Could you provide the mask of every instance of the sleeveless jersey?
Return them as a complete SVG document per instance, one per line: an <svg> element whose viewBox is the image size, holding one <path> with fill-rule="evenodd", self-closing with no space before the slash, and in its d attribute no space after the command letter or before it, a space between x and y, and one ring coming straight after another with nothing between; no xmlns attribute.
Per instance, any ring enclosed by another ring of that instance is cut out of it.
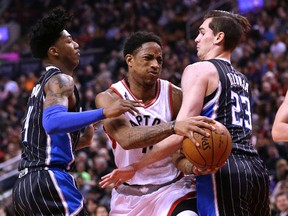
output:
<svg viewBox="0 0 288 216"><path fill-rule="evenodd" d="M54 134L50 135L46 134L42 124L43 109L43 105L45 98L44 86L51 77L62 72L57 67L47 67L46 72L39 80L34 88L28 101L27 108L22 129L22 158L19 165L19 171L25 168L42 167L54 167L69 170L74 161L73 151L79 139L80 131L69 133ZM76 105L73 111L79 111L80 107L78 91L75 86L74 91L76 99Z"/></svg>
<svg viewBox="0 0 288 216"><path fill-rule="evenodd" d="M137 107L141 114L134 116L127 111L125 115L133 127L142 126L151 126L167 122L172 120L172 84L169 82L164 80L158 79L157 84L157 96L143 107ZM167 158L152 164L147 167L137 171L133 178L126 183L131 184L135 184L139 185L150 184L160 184L168 182L176 178L179 173L172 162L172 157L167 157ZM141 148L128 150L124 150L113 138L111 138L108 133L108 137L112 146L116 166L120 168L130 165L142 157L146 153L150 151L153 147ZM125 99L136 100L136 96L132 93L125 80L123 80L113 84L110 88L121 97Z"/></svg>
<svg viewBox="0 0 288 216"><path fill-rule="evenodd" d="M214 64L218 71L220 81L217 90L212 94L206 97L205 97L203 109L201 114L212 118L220 122L227 127L231 135L233 143L233 152L243 152L249 154L258 154L250 142L252 131L252 113L250 101L251 101L251 90L247 78L241 73L237 71L232 67L230 63L222 60L216 59L211 59L210 62Z"/></svg>
<svg viewBox="0 0 288 216"><path fill-rule="evenodd" d="M247 78L242 74L234 69L229 62L218 59L207 60L214 64L217 69L219 76L219 82L218 87L213 94L205 97L203 109L201 114L212 118L220 122L225 125L231 134L233 145L231 154L227 160L227 163L214 174L202 175L196 177L197 200L197 206L199 215L214 216L226 216L235 215L239 216L256 215L269 215L269 181L266 169L257 152L250 142L252 130L251 92Z"/></svg>

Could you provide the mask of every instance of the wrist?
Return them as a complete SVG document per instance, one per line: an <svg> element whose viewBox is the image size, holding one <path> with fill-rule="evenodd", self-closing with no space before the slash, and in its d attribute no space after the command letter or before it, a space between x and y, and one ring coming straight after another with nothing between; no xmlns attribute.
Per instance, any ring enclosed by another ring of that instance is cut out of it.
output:
<svg viewBox="0 0 288 216"><path fill-rule="evenodd" d="M185 161L185 167L184 165L185 169L184 173L187 174L195 174L194 169L195 166L191 163L187 161Z"/></svg>
<svg viewBox="0 0 288 216"><path fill-rule="evenodd" d="M137 163L133 163L129 165L133 168L133 169L135 173L139 168L138 164L140 163L135 162Z"/></svg>
<svg viewBox="0 0 288 216"><path fill-rule="evenodd" d="M106 109L104 108L99 108L102 109L102 115L103 119L105 119L107 115L104 113L106 113Z"/></svg>
<svg viewBox="0 0 288 216"><path fill-rule="evenodd" d="M176 120L175 120L171 122L171 126L170 129L172 133L172 134L176 134L175 129Z"/></svg>

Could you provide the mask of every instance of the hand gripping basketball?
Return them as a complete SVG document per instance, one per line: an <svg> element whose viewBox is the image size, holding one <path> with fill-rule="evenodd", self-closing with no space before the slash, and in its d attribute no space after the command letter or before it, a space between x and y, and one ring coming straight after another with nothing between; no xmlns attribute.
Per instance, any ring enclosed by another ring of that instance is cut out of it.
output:
<svg viewBox="0 0 288 216"><path fill-rule="evenodd" d="M208 129L203 129L210 133L210 137L206 137L196 132L193 133L195 140L201 145L198 146L188 138L184 139L182 147L185 157L194 165L199 169L210 169L212 170L225 164L225 162L229 156L231 152L232 148L232 139L230 133L224 125L217 121L214 122L216 123L212 123L215 128L214 132Z"/></svg>

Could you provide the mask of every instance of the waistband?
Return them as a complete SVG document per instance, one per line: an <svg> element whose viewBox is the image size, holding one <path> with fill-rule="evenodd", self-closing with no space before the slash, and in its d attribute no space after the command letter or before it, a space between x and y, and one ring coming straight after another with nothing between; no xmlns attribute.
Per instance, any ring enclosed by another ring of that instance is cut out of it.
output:
<svg viewBox="0 0 288 216"><path fill-rule="evenodd" d="M67 171L65 169L58 167L32 167L30 168L25 168L19 171L19 175L18 178L22 178L23 177L29 173L36 171L50 170L55 169L63 171Z"/></svg>
<svg viewBox="0 0 288 216"><path fill-rule="evenodd" d="M143 185L130 185L124 182L122 185L118 186L119 187L115 190L119 193L125 195L141 196L143 195L152 193L158 190L163 187L171 184L176 182L184 176L180 175L178 177L168 182L158 185L149 184Z"/></svg>

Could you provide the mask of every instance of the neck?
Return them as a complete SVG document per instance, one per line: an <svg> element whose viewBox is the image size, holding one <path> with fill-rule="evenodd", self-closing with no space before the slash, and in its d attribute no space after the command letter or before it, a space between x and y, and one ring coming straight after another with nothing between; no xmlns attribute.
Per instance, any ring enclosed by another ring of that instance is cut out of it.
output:
<svg viewBox="0 0 288 216"><path fill-rule="evenodd" d="M157 82L152 86L145 86L145 84L138 84L134 82L129 81L129 79L125 78L125 81L128 86L133 94L137 99L142 100L144 104L150 101L155 98L157 89Z"/></svg>
<svg viewBox="0 0 288 216"><path fill-rule="evenodd" d="M231 54L231 52L229 51L225 51L222 49L216 49L212 51L206 54L208 55L204 57L206 58L202 60L217 59L221 59L225 61L230 62Z"/></svg>
<svg viewBox="0 0 288 216"><path fill-rule="evenodd" d="M43 62L44 66L47 67L51 66L54 67L58 68L59 70L66 74L71 76L73 75L73 71L70 70L64 67L60 64L56 64L48 62Z"/></svg>
<svg viewBox="0 0 288 216"><path fill-rule="evenodd" d="M230 52L223 52L221 53L214 58L225 60L223 61L227 61L230 62L231 54Z"/></svg>

